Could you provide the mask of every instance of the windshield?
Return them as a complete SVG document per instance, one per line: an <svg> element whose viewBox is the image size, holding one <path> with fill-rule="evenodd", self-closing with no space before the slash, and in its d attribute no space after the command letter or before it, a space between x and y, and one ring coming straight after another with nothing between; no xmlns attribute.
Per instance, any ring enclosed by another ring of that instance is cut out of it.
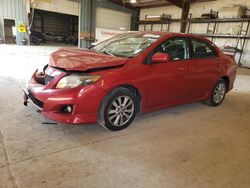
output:
<svg viewBox="0 0 250 188"><path fill-rule="evenodd" d="M122 34L107 40L99 44L93 48L93 50L104 53L114 56L127 57L135 57L146 49L156 41L163 36L156 34L131 33L129 34Z"/></svg>

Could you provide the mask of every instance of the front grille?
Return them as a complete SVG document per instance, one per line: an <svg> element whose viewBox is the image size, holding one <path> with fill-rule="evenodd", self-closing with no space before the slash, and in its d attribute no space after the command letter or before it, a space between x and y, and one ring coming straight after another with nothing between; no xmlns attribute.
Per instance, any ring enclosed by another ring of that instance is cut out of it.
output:
<svg viewBox="0 0 250 188"><path fill-rule="evenodd" d="M54 77L46 74L44 79L45 85L49 84L54 78Z"/></svg>
<svg viewBox="0 0 250 188"><path fill-rule="evenodd" d="M43 102L37 99L33 96L31 92L29 92L28 96L37 107L42 108L43 108L44 104Z"/></svg>

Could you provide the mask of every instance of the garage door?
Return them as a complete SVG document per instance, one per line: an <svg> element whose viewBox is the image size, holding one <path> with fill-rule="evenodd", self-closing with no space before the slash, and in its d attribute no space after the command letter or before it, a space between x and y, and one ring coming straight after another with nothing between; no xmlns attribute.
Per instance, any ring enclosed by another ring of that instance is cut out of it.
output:
<svg viewBox="0 0 250 188"><path fill-rule="evenodd" d="M35 9L34 18L34 19L31 30L45 33L54 33L59 34L65 36L72 35L77 37L78 35L78 18L79 17L70 15L51 12L40 10Z"/></svg>
<svg viewBox="0 0 250 188"><path fill-rule="evenodd" d="M103 8L97 8L96 22L96 26L102 28L117 30L121 30L119 29L126 30L130 30L131 18L131 14L117 11L112 10Z"/></svg>
<svg viewBox="0 0 250 188"><path fill-rule="evenodd" d="M74 0L38 0L40 1L36 1L36 7L34 8L41 10L53 12L61 13L65 14L78 16L78 11L79 9L78 2Z"/></svg>

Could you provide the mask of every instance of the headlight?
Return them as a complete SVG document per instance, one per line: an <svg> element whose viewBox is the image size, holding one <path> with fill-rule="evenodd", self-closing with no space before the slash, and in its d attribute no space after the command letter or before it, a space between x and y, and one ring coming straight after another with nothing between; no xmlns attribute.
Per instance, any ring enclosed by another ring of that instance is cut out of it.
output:
<svg viewBox="0 0 250 188"><path fill-rule="evenodd" d="M87 75L83 76L79 75L69 75L71 76L66 76L61 79L58 83L56 87L56 88L60 89L67 88L75 88L79 86L84 86L92 84L100 80L101 76L99 75Z"/></svg>

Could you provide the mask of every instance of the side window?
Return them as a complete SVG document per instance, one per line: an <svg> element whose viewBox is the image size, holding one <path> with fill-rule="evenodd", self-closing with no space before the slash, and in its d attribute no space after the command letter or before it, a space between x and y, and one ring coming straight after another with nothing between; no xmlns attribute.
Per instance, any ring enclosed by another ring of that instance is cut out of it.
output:
<svg viewBox="0 0 250 188"><path fill-rule="evenodd" d="M201 41L197 40L193 40L192 38L192 43L193 49L192 58L203 58L216 57L216 54L214 49L211 45L206 42Z"/></svg>
<svg viewBox="0 0 250 188"><path fill-rule="evenodd" d="M189 59L189 51L188 44L185 39L180 39L176 38L178 39L172 39L168 40L160 46L157 50L157 52L166 53L168 53L169 54L172 61L182 60L187 59Z"/></svg>

